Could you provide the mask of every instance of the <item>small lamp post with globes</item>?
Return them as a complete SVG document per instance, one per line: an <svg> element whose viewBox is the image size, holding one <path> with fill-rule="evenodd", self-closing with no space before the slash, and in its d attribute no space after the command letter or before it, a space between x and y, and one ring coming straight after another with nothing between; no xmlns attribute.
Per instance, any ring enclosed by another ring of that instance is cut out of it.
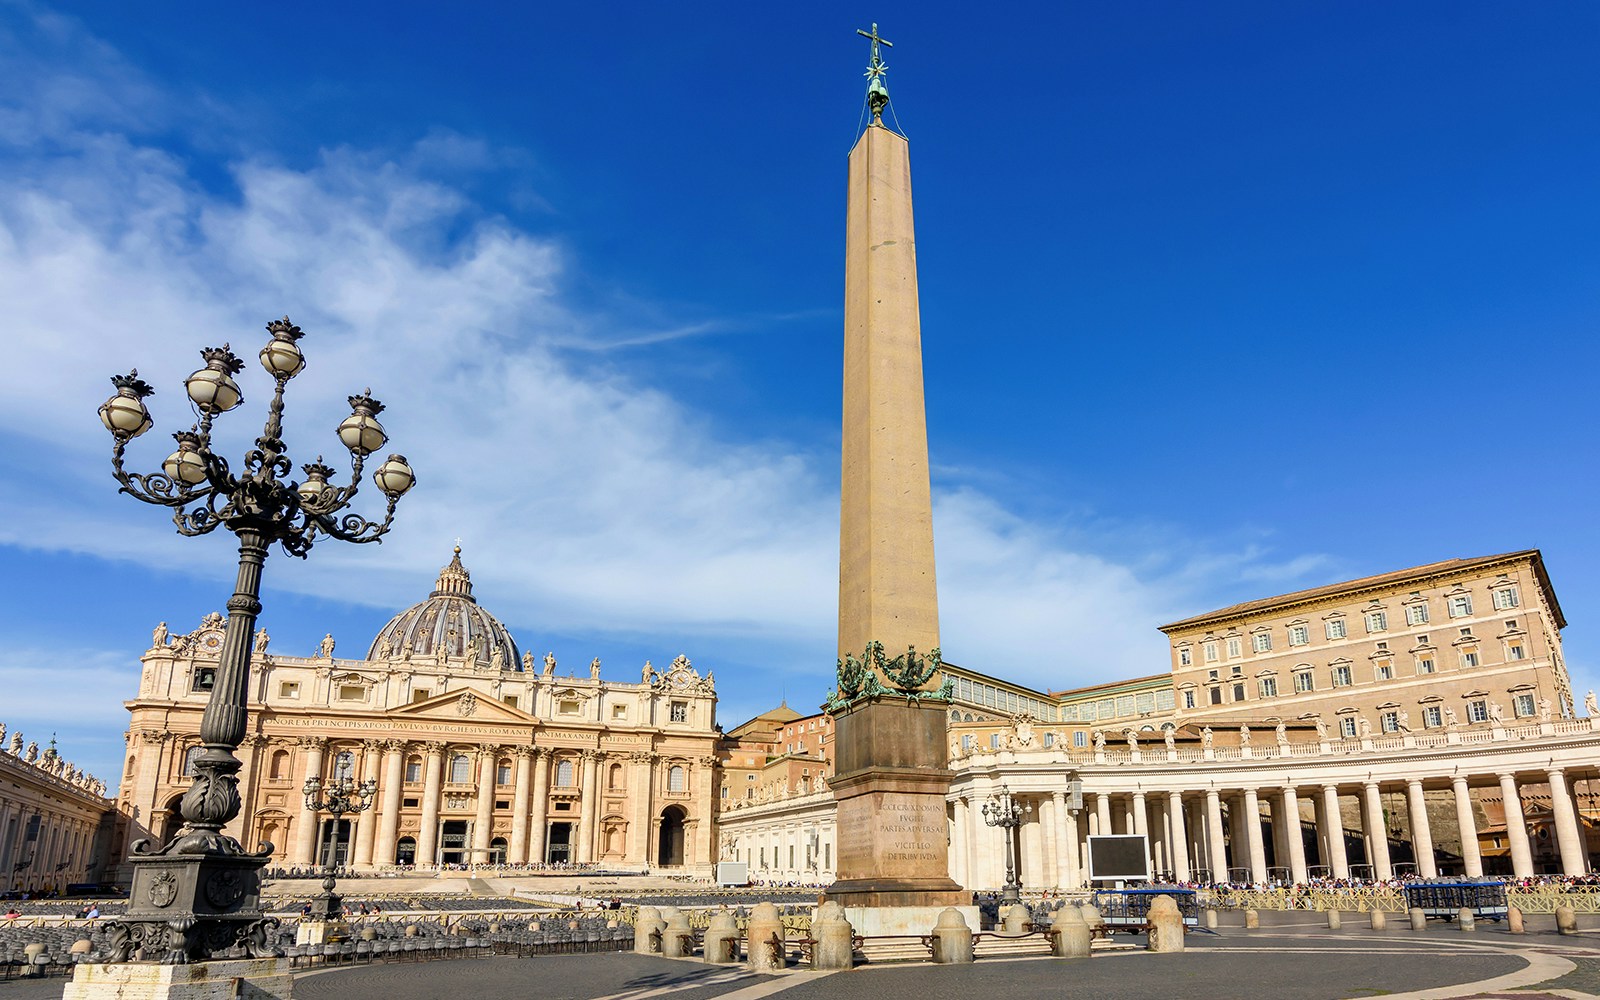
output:
<svg viewBox="0 0 1600 1000"><path fill-rule="evenodd" d="M1032 814L1032 805L1019 803L1014 800L1007 786L1002 783L998 795L983 804L981 813L987 826L1003 828L1005 837L1006 875L1002 895L1002 903L1019 903L1021 883L1015 864L1016 852L1015 831L1025 817Z"/></svg>
<svg viewBox="0 0 1600 1000"><path fill-rule="evenodd" d="M323 795L323 782L319 776L309 777L304 784L303 791L306 807L314 813L325 811L331 814L327 847L323 854L324 878L322 884L323 892L313 899L310 917L315 920L336 920L342 916L342 899L333 892L336 886L334 856L340 821L345 814L362 812L370 806L377 787L376 779L368 778L358 785L346 774L336 774L328 787L326 799Z"/></svg>
<svg viewBox="0 0 1600 1000"><path fill-rule="evenodd" d="M298 343L304 333L286 317L266 325L272 339L259 351L259 361L276 383L264 428L237 473L210 448L214 418L238 406L244 398L234 378L245 366L226 346L201 351L205 365L185 380L186 393L198 419L190 429L173 434L177 447L155 474L128 473L123 465L127 445L154 425L144 401L154 390L134 372L111 378L117 392L98 411L114 438L113 469L122 492L148 503L172 508L178 533L196 537L224 527L238 537L239 555L235 592L231 598L216 678L200 722L202 749L193 762L194 781L178 808L184 823L165 845L136 840L128 861L134 870L127 913L113 924L112 961L151 960L176 964L242 954L256 959L277 954L266 938L275 921L259 911L260 870L273 852L269 843L252 852L221 831L241 810L235 751L246 734L251 639L259 612L262 565L273 543L304 559L319 535L355 543L377 542L390 528L397 502L416 479L404 456L390 455L372 475L388 502L381 523L345 511L357 493L366 458L383 446L387 437L377 417L384 407L367 392L348 398L353 412L338 425L337 436L351 454L352 478L342 487L328 482L335 470L319 461L304 466L305 480L289 481L293 467L281 438L284 388L306 365Z"/></svg>

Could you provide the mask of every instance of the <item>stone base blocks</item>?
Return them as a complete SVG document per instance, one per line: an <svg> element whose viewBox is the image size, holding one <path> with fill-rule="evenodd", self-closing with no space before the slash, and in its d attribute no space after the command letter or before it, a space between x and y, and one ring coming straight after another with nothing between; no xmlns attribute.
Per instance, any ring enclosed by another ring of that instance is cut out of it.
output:
<svg viewBox="0 0 1600 1000"><path fill-rule="evenodd" d="M663 932L666 925L657 908L647 906L638 908L635 920L634 952L638 954L661 954Z"/></svg>
<svg viewBox="0 0 1600 1000"><path fill-rule="evenodd" d="M973 933L958 908L948 907L940 915L932 933L932 943L933 961L938 964L970 964L974 960Z"/></svg>
<svg viewBox="0 0 1600 1000"><path fill-rule="evenodd" d="M739 933L733 913L724 907L713 915L703 938L703 961L712 964L732 964L739 962Z"/></svg>
<svg viewBox="0 0 1600 1000"><path fill-rule="evenodd" d="M1563 905L1556 908L1555 913L1556 926L1559 933L1563 935L1577 934L1577 924L1575 911L1572 907Z"/></svg>
<svg viewBox="0 0 1600 1000"><path fill-rule="evenodd" d="M787 964L784 942L784 930L779 911L774 903L762 902L753 907L747 926L746 948L747 962L751 970L757 972L782 972Z"/></svg>
<svg viewBox="0 0 1600 1000"><path fill-rule="evenodd" d="M1327 923L1328 930L1340 930L1342 926L1342 916L1339 910L1329 910L1326 915Z"/></svg>
<svg viewBox="0 0 1600 1000"><path fill-rule="evenodd" d="M1373 931L1382 931L1386 930L1387 924L1387 919L1386 914L1382 911L1376 909L1370 912L1370 926Z"/></svg>
<svg viewBox="0 0 1600 1000"><path fill-rule="evenodd" d="M1421 931L1426 929L1426 913L1420 908L1414 907L1409 910L1410 927L1414 931Z"/></svg>
<svg viewBox="0 0 1600 1000"><path fill-rule="evenodd" d="M184 964L121 963L117 964L86 963L75 967L73 979L64 989L63 1000L231 1000L285 1000L292 996L292 977L288 959L269 959L209 961Z"/></svg>
<svg viewBox="0 0 1600 1000"><path fill-rule="evenodd" d="M835 971L852 969L854 964L854 929L845 916L844 909L839 903L825 902L817 910L812 923L811 935L814 941L813 949L813 968L820 971Z"/></svg>
<svg viewBox="0 0 1600 1000"><path fill-rule="evenodd" d="M677 958L686 957L692 954L695 944L694 933L687 914L673 907L671 913L666 915L661 935L661 952L662 957Z"/></svg>
<svg viewBox="0 0 1600 1000"><path fill-rule="evenodd" d="M1463 907L1458 911L1457 918L1459 930L1463 932L1470 932L1475 931L1475 913L1470 907Z"/></svg>
<svg viewBox="0 0 1600 1000"><path fill-rule="evenodd" d="M1091 930L1079 908L1070 904L1062 907L1056 914L1053 922L1052 955L1062 958L1089 958L1091 954Z"/></svg>
<svg viewBox="0 0 1600 1000"><path fill-rule="evenodd" d="M1168 953L1183 952L1185 945L1184 937L1185 928L1182 914L1175 899L1168 895L1158 895L1152 901L1147 917L1149 927L1146 946L1148 951L1156 953Z"/></svg>
<svg viewBox="0 0 1600 1000"><path fill-rule="evenodd" d="M1509 907L1507 913L1507 924L1508 932L1512 934L1525 934L1524 917L1522 910L1517 907Z"/></svg>

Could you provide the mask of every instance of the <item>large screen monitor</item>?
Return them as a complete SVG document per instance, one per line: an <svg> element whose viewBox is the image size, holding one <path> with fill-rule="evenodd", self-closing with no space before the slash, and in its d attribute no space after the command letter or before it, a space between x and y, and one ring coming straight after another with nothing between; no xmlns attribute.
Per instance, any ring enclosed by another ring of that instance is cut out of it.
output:
<svg viewBox="0 0 1600 1000"><path fill-rule="evenodd" d="M1149 856L1148 837L1142 835L1095 835L1088 837L1089 859L1089 876L1092 881L1149 881L1151 877Z"/></svg>

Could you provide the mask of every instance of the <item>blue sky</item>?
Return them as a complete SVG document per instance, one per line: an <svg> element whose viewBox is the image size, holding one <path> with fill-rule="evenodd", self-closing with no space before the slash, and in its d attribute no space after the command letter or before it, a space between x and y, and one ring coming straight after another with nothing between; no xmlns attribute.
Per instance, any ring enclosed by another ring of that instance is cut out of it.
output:
<svg viewBox="0 0 1600 1000"><path fill-rule="evenodd" d="M185 631L225 601L233 569L225 538L180 539L159 510L116 496L96 408L112 374L135 366L156 385L157 432L137 442L135 463L157 465L168 433L188 424L179 386L205 346L227 340L253 354L266 320L287 313L306 328L310 365L291 390L287 438L298 462L333 453L344 395L370 384L420 480L388 542L268 561L265 622L278 648L308 653L326 630L355 654L395 610L423 597L459 535L480 597L529 649L624 678L682 652L717 675L727 725L785 698L807 709L826 691L833 656L845 158L860 121L866 44L853 31L877 19L887 39L894 112L912 144L944 643L950 660L1046 688L1165 670L1160 623L1232 602L1444 558L1540 546L1569 619L1566 647L1579 691L1596 684L1600 559L1594 529L1600 158L1600 13L1592 4L1053 4L972 14L970 5L567 5L283 4L198 12L190 5L0 3L0 284L8 362L0 376L1 718L112 780L137 659L157 619ZM237 453L257 430L267 387L253 365L221 437Z"/></svg>

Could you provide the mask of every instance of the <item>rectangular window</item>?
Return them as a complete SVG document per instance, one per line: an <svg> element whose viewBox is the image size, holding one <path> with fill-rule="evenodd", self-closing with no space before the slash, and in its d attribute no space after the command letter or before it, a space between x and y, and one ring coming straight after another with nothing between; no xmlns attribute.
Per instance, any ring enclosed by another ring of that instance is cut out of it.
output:
<svg viewBox="0 0 1600 1000"><path fill-rule="evenodd" d="M1339 723L1340 735L1344 738L1354 738L1357 733L1357 725L1354 717L1348 716L1340 718Z"/></svg>
<svg viewBox="0 0 1600 1000"><path fill-rule="evenodd" d="M1187 689L1183 691L1183 703L1185 709L1193 709L1197 707L1197 701L1195 689Z"/></svg>
<svg viewBox="0 0 1600 1000"><path fill-rule="evenodd" d="M1466 703L1468 723L1480 723L1488 720L1487 702L1483 698Z"/></svg>
<svg viewBox="0 0 1600 1000"><path fill-rule="evenodd" d="M414 808L418 807L420 803L420 799L416 798L404 798L402 801L402 806L408 808Z"/></svg>
<svg viewBox="0 0 1600 1000"><path fill-rule="evenodd" d="M413 689L411 701L414 703L424 701L432 696L430 689L419 689Z"/></svg>
<svg viewBox="0 0 1600 1000"><path fill-rule="evenodd" d="M1399 728L1398 714L1393 711L1385 711L1380 716L1380 731L1387 734L1398 732Z"/></svg>
<svg viewBox="0 0 1600 1000"><path fill-rule="evenodd" d="M1393 665L1392 661L1378 661L1375 666L1375 680L1384 681L1392 679L1394 675Z"/></svg>
<svg viewBox="0 0 1600 1000"><path fill-rule="evenodd" d="M1277 689L1276 678L1271 676L1258 679L1258 688L1260 696L1264 698L1276 697L1278 693Z"/></svg>
<svg viewBox="0 0 1600 1000"><path fill-rule="evenodd" d="M503 703L514 709L518 707L519 701L519 696L514 694L504 695L502 698Z"/></svg>
<svg viewBox="0 0 1600 1000"><path fill-rule="evenodd" d="M1088 747L1088 734L1084 731L1076 731L1073 735L1073 746L1080 749Z"/></svg>
<svg viewBox="0 0 1600 1000"><path fill-rule="evenodd" d="M1215 662L1218 658L1218 650L1217 645L1214 641L1203 643L1203 654L1206 662Z"/></svg>
<svg viewBox="0 0 1600 1000"><path fill-rule="evenodd" d="M1461 653L1461 663L1464 668L1473 668L1479 666L1479 653L1475 650L1463 650Z"/></svg>
<svg viewBox="0 0 1600 1000"><path fill-rule="evenodd" d="M1000 748L1001 744L1001 739L1000 734L994 733L989 735L989 747L996 750Z"/></svg>
<svg viewBox="0 0 1600 1000"><path fill-rule="evenodd" d="M681 701L675 701L670 704L670 713L669 717L671 722L683 723L688 721L688 707L687 702Z"/></svg>
<svg viewBox="0 0 1600 1000"><path fill-rule="evenodd" d="M1294 674L1294 688L1295 692L1300 693L1309 692L1314 690L1314 679L1313 674L1308 670L1303 671L1299 671Z"/></svg>
<svg viewBox="0 0 1600 1000"><path fill-rule="evenodd" d="M1245 700L1245 685L1236 683L1233 687L1233 700L1237 702Z"/></svg>
<svg viewBox="0 0 1600 1000"><path fill-rule="evenodd" d="M1507 651L1509 660L1519 660L1525 658L1525 651L1524 646L1520 643L1514 643L1509 645Z"/></svg>
<svg viewBox="0 0 1600 1000"><path fill-rule="evenodd" d="M1405 612L1407 624L1413 626L1427 623L1429 619L1427 604L1419 604L1407 605Z"/></svg>
<svg viewBox="0 0 1600 1000"><path fill-rule="evenodd" d="M1498 610L1506 610L1518 607L1519 601L1516 586L1504 586L1492 590L1493 607Z"/></svg>
<svg viewBox="0 0 1600 1000"><path fill-rule="evenodd" d="M1266 652L1272 649L1271 633L1263 632L1255 634L1252 638L1253 648L1255 652Z"/></svg>
<svg viewBox="0 0 1600 1000"><path fill-rule="evenodd" d="M339 700L350 701L366 701L366 687L359 685L341 685L339 689L338 696Z"/></svg>
<svg viewBox="0 0 1600 1000"><path fill-rule="evenodd" d="M1517 693L1513 700L1514 715L1520 718L1532 717L1536 712L1536 708L1533 693Z"/></svg>
<svg viewBox="0 0 1600 1000"><path fill-rule="evenodd" d="M1187 666L1191 664L1192 658L1191 648L1187 647L1183 647L1179 649L1179 663L1183 666Z"/></svg>
<svg viewBox="0 0 1600 1000"><path fill-rule="evenodd" d="M1044 748L1053 748L1056 738L1055 733L1045 733L1042 740Z"/></svg>
<svg viewBox="0 0 1600 1000"><path fill-rule="evenodd" d="M1450 597L1448 603L1449 616L1453 618L1470 616L1472 612L1472 606L1471 595L1463 594Z"/></svg>
<svg viewBox="0 0 1600 1000"><path fill-rule="evenodd" d="M422 764L418 761L410 761L405 766L405 777L404 779L406 783L419 783L422 779Z"/></svg>
<svg viewBox="0 0 1600 1000"><path fill-rule="evenodd" d="M1435 663L1432 657L1422 657L1417 662L1417 667L1416 671L1418 675L1431 674L1435 673Z"/></svg>
<svg viewBox="0 0 1600 1000"><path fill-rule="evenodd" d="M1325 624L1325 631L1327 639L1341 639L1347 637L1346 623L1342 618L1330 619Z"/></svg>
<svg viewBox="0 0 1600 1000"><path fill-rule="evenodd" d="M1213 687L1209 689L1209 703L1212 705L1218 705L1222 704L1222 692L1220 687Z"/></svg>
<svg viewBox="0 0 1600 1000"><path fill-rule="evenodd" d="M726 799L730 798L730 788L725 785L721 789L721 798Z"/></svg>
<svg viewBox="0 0 1600 1000"><path fill-rule="evenodd" d="M568 700L563 700L559 702L558 713L566 715L578 715L580 710L580 705L578 701L573 698Z"/></svg>
<svg viewBox="0 0 1600 1000"><path fill-rule="evenodd" d="M1332 678L1332 683L1334 687L1350 686L1352 682L1351 675L1351 668L1347 665L1340 665L1332 668L1331 674Z"/></svg>
<svg viewBox="0 0 1600 1000"><path fill-rule="evenodd" d="M1387 630L1387 613L1384 611L1374 611L1366 614L1366 628L1369 633L1379 632Z"/></svg>
<svg viewBox="0 0 1600 1000"><path fill-rule="evenodd" d="M1227 654L1229 658L1236 658L1242 655L1242 641L1238 638L1230 638L1226 640L1227 648Z"/></svg>
<svg viewBox="0 0 1600 1000"><path fill-rule="evenodd" d="M1303 625L1295 625L1288 628L1288 641L1291 646L1302 646L1309 644L1309 630L1307 626Z"/></svg>
<svg viewBox="0 0 1600 1000"><path fill-rule="evenodd" d="M281 682L279 694L281 698L288 699L298 699L300 690L300 686L298 682Z"/></svg>
<svg viewBox="0 0 1600 1000"><path fill-rule="evenodd" d="M504 762L497 764L496 773L496 783L501 786L510 785L512 781L512 768L509 763Z"/></svg>
<svg viewBox="0 0 1600 1000"><path fill-rule="evenodd" d="M192 679L191 690L197 692L209 691L214 687L216 676L216 668L212 667L195 668Z"/></svg>
<svg viewBox="0 0 1600 1000"><path fill-rule="evenodd" d="M1442 709L1438 706L1427 706L1423 708L1422 717L1425 728L1439 728L1442 724Z"/></svg>

